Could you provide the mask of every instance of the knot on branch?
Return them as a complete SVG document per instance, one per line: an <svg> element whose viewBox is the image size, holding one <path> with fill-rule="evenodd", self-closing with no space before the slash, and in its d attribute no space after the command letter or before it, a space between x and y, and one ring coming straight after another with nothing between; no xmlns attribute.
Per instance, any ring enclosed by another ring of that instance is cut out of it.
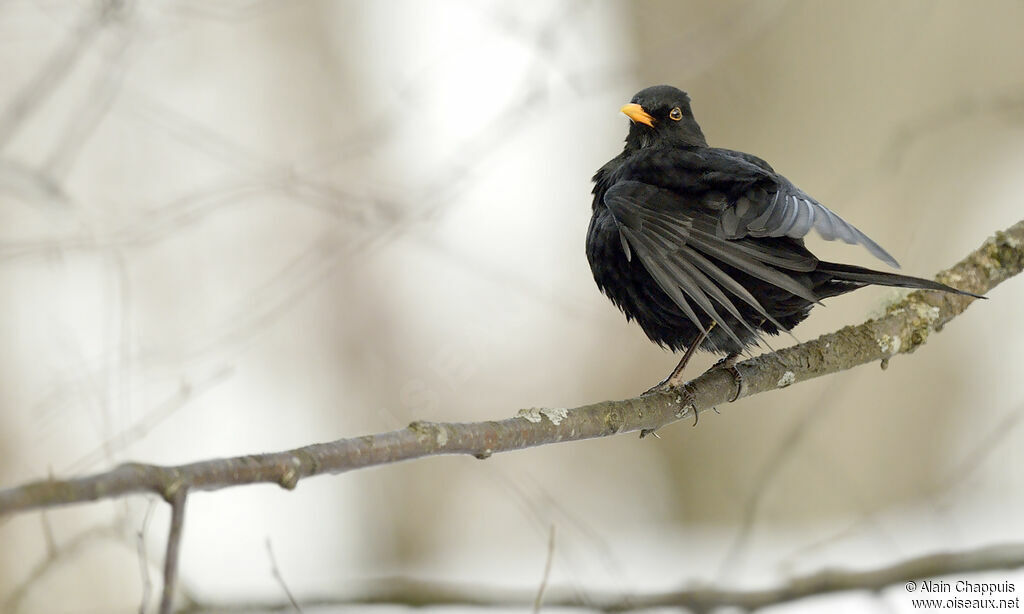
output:
<svg viewBox="0 0 1024 614"><path fill-rule="evenodd" d="M287 490L293 490L297 485L300 478L300 470L304 464L302 458L297 454L290 457L282 467L280 476L277 483L283 488Z"/></svg>

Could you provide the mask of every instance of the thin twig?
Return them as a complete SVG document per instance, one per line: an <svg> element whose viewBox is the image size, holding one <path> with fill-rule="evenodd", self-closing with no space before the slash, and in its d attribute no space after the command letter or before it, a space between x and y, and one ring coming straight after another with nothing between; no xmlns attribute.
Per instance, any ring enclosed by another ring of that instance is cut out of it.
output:
<svg viewBox="0 0 1024 614"><path fill-rule="evenodd" d="M67 34L64 41L46 60L30 82L26 84L0 112L0 150L4 147L31 114L46 107L42 104L71 73L73 68L82 58L87 57L86 51L95 41L108 21L111 15L100 7L85 14L71 32Z"/></svg>
<svg viewBox="0 0 1024 614"><path fill-rule="evenodd" d="M142 583L142 595L139 610L139 614L145 614L147 609L152 592L152 583L150 575L150 563L146 547L145 537L153 511L155 507L155 500L151 500L146 510L141 527L136 534L137 540L137 549L140 567L140 571Z"/></svg>
<svg viewBox="0 0 1024 614"><path fill-rule="evenodd" d="M302 610L281 574L273 551L271 542L269 537L267 537L265 543L271 565L271 571L273 576L280 586L285 594L293 610L301 614Z"/></svg>
<svg viewBox="0 0 1024 614"><path fill-rule="evenodd" d="M178 564L188 490L185 486L181 486L173 491L168 500L171 505L171 518L164 564L164 583L159 612L161 614L171 614L174 594L177 581L178 569Z"/></svg>
<svg viewBox="0 0 1024 614"><path fill-rule="evenodd" d="M555 549L555 536L556 532L555 525L551 525L549 536L546 561L545 566L540 585L534 600L533 611L534 614L539 614L541 608L543 603L544 594L548 584L552 568Z"/></svg>
<svg viewBox="0 0 1024 614"><path fill-rule="evenodd" d="M584 599L563 587L551 586L545 601L549 607L580 608L608 612L638 611L659 608L684 608L690 612L704 612L730 607L750 611L824 594L849 591L880 591L892 586L908 597L929 597L927 593L918 594L921 579L1024 568L1024 542L983 547L971 550L927 554L884 567L866 570L844 570L828 569L792 578L772 587L755 590L736 590L714 586L644 594L633 594L626 600L617 595L593 591L586 594ZM304 599L302 603L307 609L380 604L402 604L422 607L439 606L522 607L533 599L532 591L465 583L428 581L402 577L385 577L377 580L360 582L358 591L345 595ZM290 606L286 603L241 603L234 601L225 604L197 603L187 610L189 614L249 612L285 612ZM912 581L917 584L912 588L905 585Z"/></svg>
<svg viewBox="0 0 1024 614"><path fill-rule="evenodd" d="M758 464L760 468L757 474L751 482L752 486L741 509L740 523L719 566L717 577L721 579L737 574L737 566L745 549L751 542L762 503L777 477L782 474L782 468L800 447L802 441L814 425L818 423L834 409L836 405L820 402L828 395L836 393L836 387L829 387L819 393L817 400L808 405L819 409L807 412L790 430L783 435L771 456Z"/></svg>
<svg viewBox="0 0 1024 614"><path fill-rule="evenodd" d="M54 535L52 526L47 511L43 510L41 513L40 519L42 527L45 544L46 544L47 558L52 559L58 555L58 549Z"/></svg>
<svg viewBox="0 0 1024 614"><path fill-rule="evenodd" d="M687 394L670 391L619 401L607 401L575 408L523 409L514 418L474 423L413 422L406 429L312 445L287 451L204 461L176 466L128 463L101 474L66 480L43 480L0 491L0 515L57 505L120 497L131 493L154 492L169 500L178 489L212 490L252 483L276 483L290 490L303 478L437 455L465 454L485 459L492 454L548 444L601 437L642 430L655 430L678 420L729 402L736 394L734 375L728 370L713 370L688 383ZM946 293L917 291L889 307L887 315L822 336L815 340L751 359L735 365L744 378L743 396L753 395L872 362L886 362L896 355L912 352L974 302L970 297ZM1024 220L991 238L951 269L940 274L938 279L968 291L983 293L1024 270Z"/></svg>
<svg viewBox="0 0 1024 614"><path fill-rule="evenodd" d="M0 612L7 614L15 614L20 611L23 603L34 587L45 577L59 568L61 564L78 555L90 547L103 540L117 541L121 536L121 519L117 519L111 523L93 527L80 532L75 536L60 543L57 549L32 567L22 581L18 583L0 604Z"/></svg>

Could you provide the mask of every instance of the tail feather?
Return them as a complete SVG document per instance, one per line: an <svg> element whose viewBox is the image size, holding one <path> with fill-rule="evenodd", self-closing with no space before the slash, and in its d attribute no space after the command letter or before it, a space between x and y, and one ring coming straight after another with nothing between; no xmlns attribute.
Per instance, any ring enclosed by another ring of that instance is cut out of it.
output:
<svg viewBox="0 0 1024 614"><path fill-rule="evenodd" d="M820 262L815 271L831 274L836 279L858 283L940 291L970 296L976 298L987 298L980 295L954 288L938 282L926 279L874 270L853 265L825 262Z"/></svg>

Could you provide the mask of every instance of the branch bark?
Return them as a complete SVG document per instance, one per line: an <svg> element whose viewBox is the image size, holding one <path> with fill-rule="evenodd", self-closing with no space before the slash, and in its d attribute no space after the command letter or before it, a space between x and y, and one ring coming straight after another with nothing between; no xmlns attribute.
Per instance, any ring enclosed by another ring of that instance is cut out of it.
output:
<svg viewBox="0 0 1024 614"><path fill-rule="evenodd" d="M127 463L103 473L65 480L49 479L0 490L0 515L152 491L172 504L181 491L215 490L252 483L274 483L291 490L300 479L435 455L466 454L483 459L495 453L554 443L608 436L626 432L655 430L685 417L694 416L738 397L749 396L879 360L884 365L895 355L913 352L976 299L937 292L914 292L888 308L887 315L828 334L817 339L736 364L745 384L738 395L733 375L726 370L713 370L688 383L686 389L615 401L606 401L572 409L554 408L520 410L517 416L500 420L469 423L414 422L405 429L301 447L287 451L204 461L176 466ZM954 267L937 275L938 280L968 291L982 294L1024 269L1024 220L993 236Z"/></svg>

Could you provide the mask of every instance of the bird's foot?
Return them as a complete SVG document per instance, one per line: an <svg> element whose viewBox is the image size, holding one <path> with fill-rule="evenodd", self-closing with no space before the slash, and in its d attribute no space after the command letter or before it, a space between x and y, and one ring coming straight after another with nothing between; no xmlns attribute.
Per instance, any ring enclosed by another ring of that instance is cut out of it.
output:
<svg viewBox="0 0 1024 614"><path fill-rule="evenodd" d="M676 403L685 411L692 411L694 418L693 426L697 425L699 417L695 402L696 398L694 393L688 383L678 383L671 381L673 377L669 377L647 391L642 396L657 392L673 391L677 393ZM640 438L651 436L659 438L654 429L641 429L640 434ZM686 414L680 413L676 416L680 418Z"/></svg>
<svg viewBox="0 0 1024 614"><path fill-rule="evenodd" d="M674 373L668 376L654 386L643 392L641 396L645 396L659 392L668 391L673 385L669 383L673 378ZM639 437L642 439L648 436L652 436L658 439L660 439L656 432L656 429L641 429Z"/></svg>
<svg viewBox="0 0 1024 614"><path fill-rule="evenodd" d="M723 358L713 365L707 372L723 369L729 371L733 377L736 384L736 392L730 402L734 402L746 392L746 383L742 374L735 365L738 361L740 357L740 353L732 353Z"/></svg>
<svg viewBox="0 0 1024 614"><path fill-rule="evenodd" d="M675 371L655 385L643 392L640 396L646 396L654 393L665 392L681 387L686 383L682 375L681 369L680 371Z"/></svg>

